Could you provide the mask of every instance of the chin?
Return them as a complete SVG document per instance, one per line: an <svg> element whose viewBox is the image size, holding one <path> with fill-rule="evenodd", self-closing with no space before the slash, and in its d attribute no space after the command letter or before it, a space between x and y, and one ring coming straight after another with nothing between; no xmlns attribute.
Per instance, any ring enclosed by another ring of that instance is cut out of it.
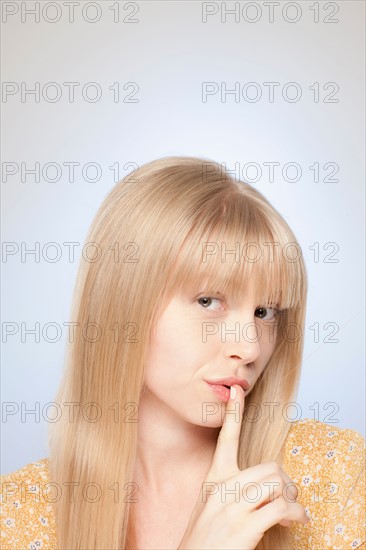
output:
<svg viewBox="0 0 366 550"><path fill-rule="evenodd" d="M226 404L224 403L216 403L214 409L207 409L201 408L195 416L195 421L194 423L203 427L217 428L222 426L225 418Z"/></svg>
<svg viewBox="0 0 366 550"><path fill-rule="evenodd" d="M212 418L206 422L201 422L201 424L199 424L203 427L212 428L221 428L223 424L223 419L221 419L221 415L219 415L217 419Z"/></svg>

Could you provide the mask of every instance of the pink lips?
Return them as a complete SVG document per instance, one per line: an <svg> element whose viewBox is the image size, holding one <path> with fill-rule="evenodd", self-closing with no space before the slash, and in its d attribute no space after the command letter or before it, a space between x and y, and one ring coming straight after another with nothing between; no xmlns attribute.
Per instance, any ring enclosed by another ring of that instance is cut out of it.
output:
<svg viewBox="0 0 366 550"><path fill-rule="evenodd" d="M250 383L245 379L240 379L236 377L228 377L226 378L217 379L211 380L205 380L207 383L216 385L225 386L229 386L229 387L235 384L240 386L242 387L244 391L249 389L250 387Z"/></svg>
<svg viewBox="0 0 366 550"><path fill-rule="evenodd" d="M230 389L226 387L223 385L218 385L210 383L207 383L211 390L222 400L226 402L229 400L230 396Z"/></svg>
<svg viewBox="0 0 366 550"><path fill-rule="evenodd" d="M205 381L210 387L213 392L221 399L226 402L230 399L230 387L236 384L241 386L244 391L248 390L250 386L249 382L245 379L239 379L235 377L230 377L228 378L219 379L213 380L209 380L211 381L205 380Z"/></svg>

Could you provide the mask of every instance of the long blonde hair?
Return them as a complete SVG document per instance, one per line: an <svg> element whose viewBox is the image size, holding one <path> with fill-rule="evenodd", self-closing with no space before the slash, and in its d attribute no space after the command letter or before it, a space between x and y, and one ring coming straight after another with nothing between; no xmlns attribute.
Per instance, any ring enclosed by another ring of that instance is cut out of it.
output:
<svg viewBox="0 0 366 550"><path fill-rule="evenodd" d="M259 305L271 303L281 307L276 345L273 355L245 401L246 410L257 410L262 403L278 403L278 411L295 397L300 377L307 289L307 278L300 248L293 233L285 221L260 192L247 183L235 181L219 164L209 159L190 157L166 157L147 163L116 184L101 204L87 235L88 252L81 258L70 317L75 324L74 337L68 345L63 376L55 399L62 409L61 419L49 426L49 462L51 479L59 485L60 496L54 503L59 549L77 550L96 549L111 550L133 548L135 528L131 505L139 499L133 479L137 443L138 407L144 381L144 369L152 333L161 312L172 296L183 287L196 288L204 279L208 281L207 291L242 293L247 277L255 277ZM238 457L239 468L244 469L267 460L282 461L283 446L291 424L279 412L270 420L262 406L255 419L247 417L243 422ZM289 529L276 524L265 533L257 549L289 549Z"/></svg>

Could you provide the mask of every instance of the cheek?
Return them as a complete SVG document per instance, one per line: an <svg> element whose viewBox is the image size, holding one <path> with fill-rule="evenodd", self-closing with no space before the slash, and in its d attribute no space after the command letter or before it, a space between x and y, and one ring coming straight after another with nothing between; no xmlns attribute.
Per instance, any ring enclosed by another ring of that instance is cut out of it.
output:
<svg viewBox="0 0 366 550"><path fill-rule="evenodd" d="M153 390L157 393L162 393L169 389L179 386L180 381L184 381L190 373L193 367L197 362L197 358L195 355L194 346L191 345L184 330L173 323L160 323L157 329L154 337L151 343L145 373L145 383Z"/></svg>
<svg viewBox="0 0 366 550"><path fill-rule="evenodd" d="M263 324L261 326L261 340L262 346L266 349L274 349L276 345L277 338L278 332L278 328L276 324L272 324L268 323L267 325Z"/></svg>
<svg viewBox="0 0 366 550"><path fill-rule="evenodd" d="M260 340L260 349L261 363L264 367L267 364L273 353L276 347L277 335L277 331L275 327L271 326L261 326L262 332Z"/></svg>

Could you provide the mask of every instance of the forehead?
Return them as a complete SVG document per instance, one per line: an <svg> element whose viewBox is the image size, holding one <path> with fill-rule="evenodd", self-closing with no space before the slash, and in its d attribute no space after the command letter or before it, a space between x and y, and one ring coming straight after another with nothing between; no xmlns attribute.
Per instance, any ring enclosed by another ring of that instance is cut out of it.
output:
<svg viewBox="0 0 366 550"><path fill-rule="evenodd" d="M225 202L227 207L223 213L221 204L215 209L206 206L185 235L179 240L179 244L173 242L171 248L175 249L174 258L170 266L164 285L164 296L172 297L182 290L198 293L202 290L211 293L218 292L241 300L249 292L254 293L257 303L276 304L283 309L295 307L304 299L306 284L306 275L301 256L296 259L299 250L291 245L297 245L294 236L289 228L275 217L275 212L265 212L239 195L233 195L232 200Z"/></svg>
<svg viewBox="0 0 366 550"><path fill-rule="evenodd" d="M251 295L258 303L277 304L281 307L286 307L283 290L286 286L286 269L280 256L275 257L266 245L253 242L243 250L239 252L240 247L236 246L236 250L228 247L226 242L210 242L209 249L206 243L202 241L195 246L189 247L182 251L175 263L175 270L170 280L171 294L208 292L213 294L221 293L225 296L229 295L240 300Z"/></svg>

